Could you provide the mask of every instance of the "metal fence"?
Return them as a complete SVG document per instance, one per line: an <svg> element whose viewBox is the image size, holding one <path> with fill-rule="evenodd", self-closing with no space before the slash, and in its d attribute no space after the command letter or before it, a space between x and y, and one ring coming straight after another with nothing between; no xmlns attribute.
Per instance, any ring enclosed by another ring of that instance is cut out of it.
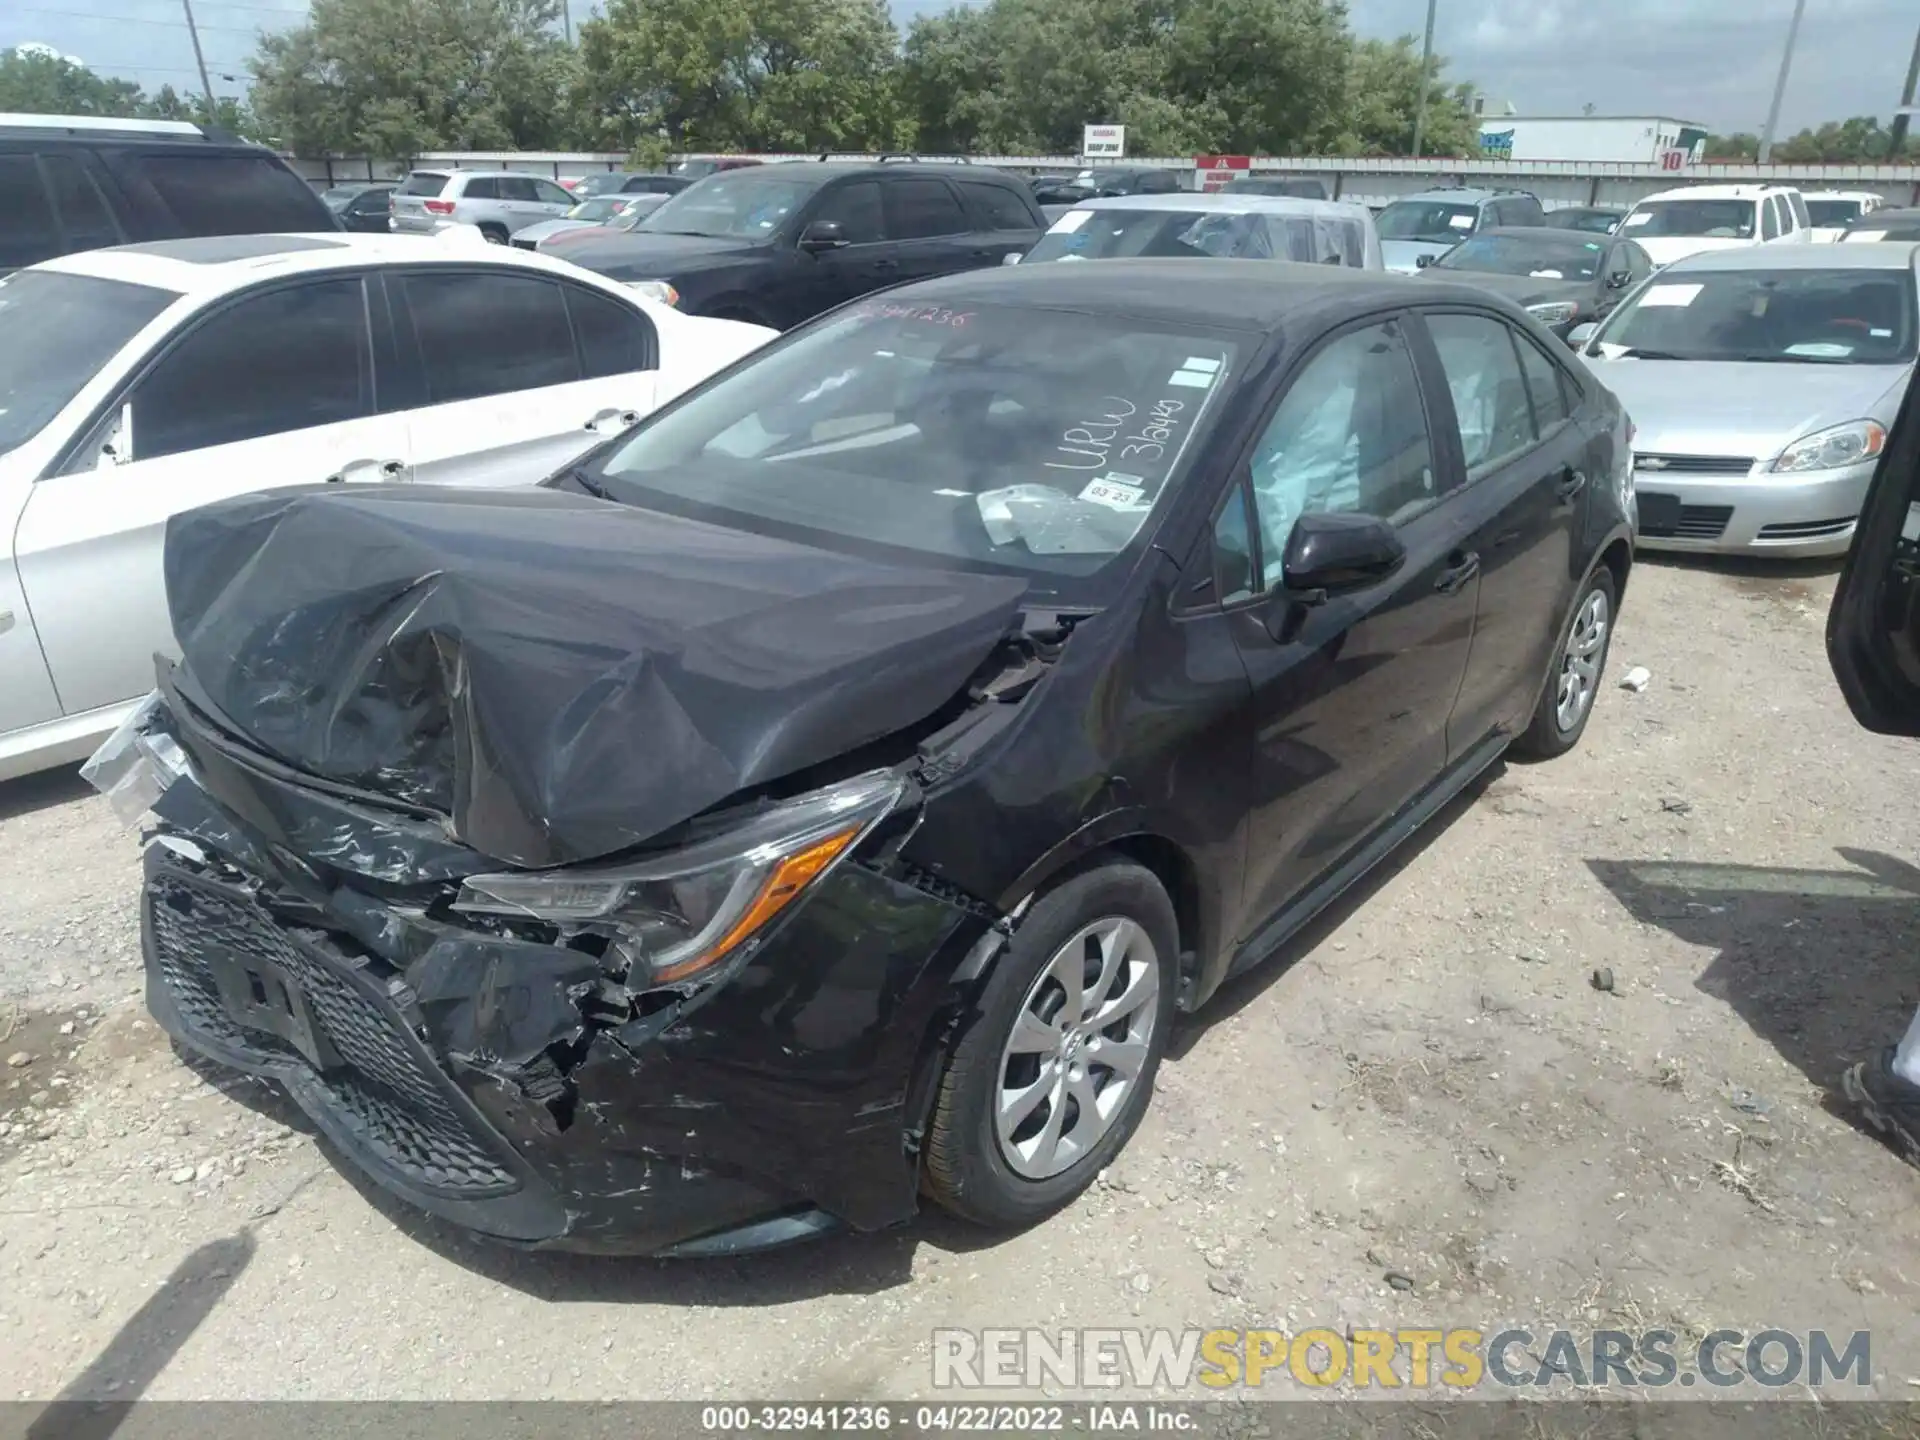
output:
<svg viewBox="0 0 1920 1440"><path fill-rule="evenodd" d="M1897 205L1920 204L1920 165L1695 165L1674 172L1655 164L1566 161L1562 162L1322 157L1260 158L1252 162L1253 174L1320 178L1336 198L1379 204L1444 183L1529 190L1550 208L1572 205L1627 205L1655 191L1693 184L1762 183L1793 185L1805 191L1840 189L1876 192ZM407 162L354 157L291 158L290 163L316 186L399 178L410 168L461 166L507 169L559 179L625 168L628 158L619 152L434 152ZM969 163L1026 172L1054 172L1117 162L1196 172L1194 157L1155 157L1116 162L1085 162L1073 155L996 155L969 157ZM817 155L767 154L752 156L769 162L823 158ZM846 153L825 157L846 160L872 159L869 155Z"/></svg>

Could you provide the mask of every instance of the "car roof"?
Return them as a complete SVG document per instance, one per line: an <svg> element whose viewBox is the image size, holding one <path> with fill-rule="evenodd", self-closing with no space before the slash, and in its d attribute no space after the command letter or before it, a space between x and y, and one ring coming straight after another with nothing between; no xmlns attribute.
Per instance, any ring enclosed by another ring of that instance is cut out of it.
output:
<svg viewBox="0 0 1920 1440"><path fill-rule="evenodd" d="M579 276L577 267L534 252L489 245L476 238L472 244L446 243L419 236L337 233L227 236L142 243L74 253L39 263L29 269L89 276L138 284L191 296L212 296L239 289L263 279L370 265L476 263Z"/></svg>
<svg viewBox="0 0 1920 1440"><path fill-rule="evenodd" d="M1079 202L1074 208L1092 210L1211 212L1228 214L1259 213L1319 215L1349 218L1366 215L1365 207L1353 203L1304 197L1221 191L1217 192L1182 192L1097 198Z"/></svg>
<svg viewBox="0 0 1920 1440"><path fill-rule="evenodd" d="M1636 205L1653 201L1667 201L1677 199L1755 199L1770 195L1784 193L1795 188L1791 186L1748 183L1728 183L1677 187L1640 197Z"/></svg>
<svg viewBox="0 0 1920 1440"><path fill-rule="evenodd" d="M1255 264L1239 259L1113 259L1082 263L980 268L922 282L890 293L942 302L1018 306L1112 315L1225 330L1266 333L1284 320L1307 319L1315 312L1334 308L1344 313L1376 304L1456 302L1485 305L1488 293L1474 286L1349 267L1272 261Z"/></svg>
<svg viewBox="0 0 1920 1440"><path fill-rule="evenodd" d="M740 171L752 170L757 178L771 175L783 177L796 171L818 176L823 183L839 177L883 174L915 178L986 179L1013 184L1015 177L994 166L962 164L958 162L858 161L825 161L810 159L800 159L759 166L735 167Z"/></svg>
<svg viewBox="0 0 1920 1440"><path fill-rule="evenodd" d="M1675 261L1660 272L1663 277L1687 271L1876 270L1901 270L1913 268L1920 246L1914 242L1863 243L1844 245L1761 244L1701 252Z"/></svg>
<svg viewBox="0 0 1920 1440"><path fill-rule="evenodd" d="M1805 200L1876 200L1885 199L1877 192L1855 190L1820 190L1801 192Z"/></svg>
<svg viewBox="0 0 1920 1440"><path fill-rule="evenodd" d="M1467 204L1479 204L1491 199L1516 197L1523 198L1535 198L1530 193L1517 190L1502 190L1471 188L1441 188L1397 196L1395 200L1416 201L1446 201Z"/></svg>

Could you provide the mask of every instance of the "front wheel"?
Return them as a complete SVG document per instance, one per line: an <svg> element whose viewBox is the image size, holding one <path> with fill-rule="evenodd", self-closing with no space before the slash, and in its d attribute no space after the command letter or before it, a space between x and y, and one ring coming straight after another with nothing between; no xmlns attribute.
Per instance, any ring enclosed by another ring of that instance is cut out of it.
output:
<svg viewBox="0 0 1920 1440"><path fill-rule="evenodd" d="M1556 653L1553 669L1543 690L1528 730L1514 743L1514 750L1521 758L1548 759L1567 753L1578 744L1590 717L1604 671L1616 614L1616 588L1611 570L1603 563L1591 574L1581 592Z"/></svg>
<svg viewBox="0 0 1920 1440"><path fill-rule="evenodd" d="M1083 1190L1127 1143L1146 1108L1173 1017L1178 934L1171 903L1156 877L1140 865L1117 861L1082 871L1034 903L983 990L976 1016L956 1048L943 1079L927 1143L926 1186L941 1206L975 1223L1004 1227L1024 1226L1059 1208Z"/></svg>

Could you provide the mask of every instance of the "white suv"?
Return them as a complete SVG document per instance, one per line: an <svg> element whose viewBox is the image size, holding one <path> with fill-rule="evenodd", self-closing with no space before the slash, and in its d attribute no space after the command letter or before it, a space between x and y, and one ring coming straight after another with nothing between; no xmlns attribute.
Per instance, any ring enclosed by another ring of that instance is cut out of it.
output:
<svg viewBox="0 0 1920 1440"><path fill-rule="evenodd" d="M1695 253L1775 242L1806 242L1812 239L1812 224L1802 195L1796 188L1747 184L1691 186L1652 194L1637 202L1614 233L1639 244L1659 267Z"/></svg>
<svg viewBox="0 0 1920 1440"><path fill-rule="evenodd" d="M66 255L0 279L0 779L84 757L153 684L155 651L173 652L161 567L163 535L171 515L248 491L314 482L510 484L535 482L777 334L760 326L689 316L559 260L516 250L338 233L161 241Z"/></svg>
<svg viewBox="0 0 1920 1440"><path fill-rule="evenodd" d="M513 171L413 170L393 194L389 225L394 233L433 234L458 225L473 225L490 242L504 244L522 228L563 217L579 201L556 182Z"/></svg>

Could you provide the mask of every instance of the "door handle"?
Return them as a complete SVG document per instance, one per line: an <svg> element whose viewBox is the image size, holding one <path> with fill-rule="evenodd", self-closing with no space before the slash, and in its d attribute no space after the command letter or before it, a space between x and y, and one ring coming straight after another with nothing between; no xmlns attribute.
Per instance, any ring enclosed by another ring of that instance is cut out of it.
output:
<svg viewBox="0 0 1920 1440"><path fill-rule="evenodd" d="M1585 473L1572 467L1565 467L1557 479L1555 489L1557 499L1562 502L1571 501L1586 486L1587 478Z"/></svg>
<svg viewBox="0 0 1920 1440"><path fill-rule="evenodd" d="M609 421L616 421L620 429L630 428L641 418L637 410L609 408L598 412L585 424L584 428L595 433L604 433L601 426Z"/></svg>
<svg viewBox="0 0 1920 1440"><path fill-rule="evenodd" d="M344 464L339 471L326 477L325 483L342 483L357 477L356 472L375 471L373 478L383 481L398 481L405 475L406 469L404 462L397 460L358 459Z"/></svg>
<svg viewBox="0 0 1920 1440"><path fill-rule="evenodd" d="M1477 553L1456 551L1449 557L1450 565L1436 577L1434 587L1437 592L1444 594L1453 594L1459 592L1479 573L1481 562Z"/></svg>
<svg viewBox="0 0 1920 1440"><path fill-rule="evenodd" d="M900 263L897 259L883 258L878 258L870 262L871 268L875 270L896 270L900 267Z"/></svg>

